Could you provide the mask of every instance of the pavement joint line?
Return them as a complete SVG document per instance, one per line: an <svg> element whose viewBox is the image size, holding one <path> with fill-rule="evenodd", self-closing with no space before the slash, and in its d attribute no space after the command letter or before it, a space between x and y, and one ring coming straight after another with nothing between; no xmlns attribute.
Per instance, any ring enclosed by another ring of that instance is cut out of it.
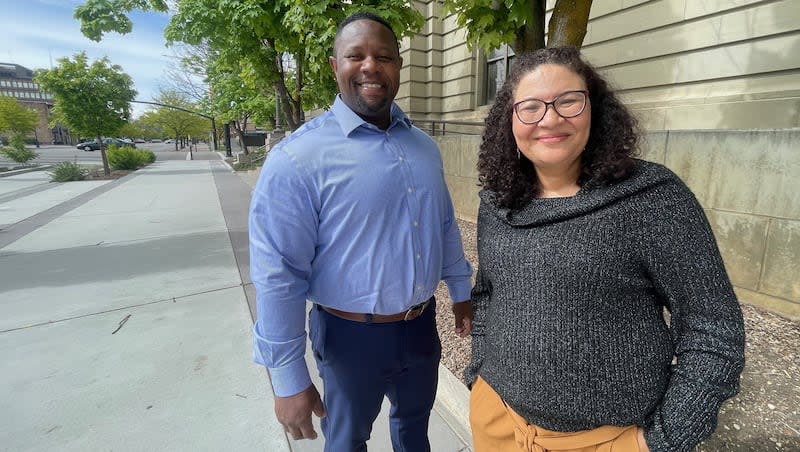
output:
<svg viewBox="0 0 800 452"><path fill-rule="evenodd" d="M192 235L199 233L220 233L227 232L220 229L211 229L207 230L200 230L185 234L174 234L151 236L127 240L112 241L108 242L102 239L100 242L61 248L52 248L45 250L49 252L71 250L86 248L90 248L98 246L114 246L145 241L157 240L169 238L179 238ZM29 251L11 251L11 252L0 250L0 259L11 257L26 253ZM0 224L0 233L3 233L3 225Z"/></svg>
<svg viewBox="0 0 800 452"><path fill-rule="evenodd" d="M10 244L18 240L32 232L46 225L55 219L85 204L100 195L138 176L136 171L121 178L114 180L109 183L99 186L91 190L43 211L33 215L14 224L10 228L1 230L0 241L0 250Z"/></svg>
<svg viewBox="0 0 800 452"><path fill-rule="evenodd" d="M0 196L0 203L4 203L12 201L44 191L48 190L57 186L56 184L48 182L41 182L43 183L28 187L24 188L8 193L4 195Z"/></svg>
<svg viewBox="0 0 800 452"><path fill-rule="evenodd" d="M244 286L241 284L234 285L177 296L170 297L163 299L123 306L122 307L105 310L61 319L45 321L23 326L11 328L4 330L0 330L0 334L22 330L74 320L89 317L130 309L157 304L171 301L176 304L179 299L181 299L231 289Z"/></svg>

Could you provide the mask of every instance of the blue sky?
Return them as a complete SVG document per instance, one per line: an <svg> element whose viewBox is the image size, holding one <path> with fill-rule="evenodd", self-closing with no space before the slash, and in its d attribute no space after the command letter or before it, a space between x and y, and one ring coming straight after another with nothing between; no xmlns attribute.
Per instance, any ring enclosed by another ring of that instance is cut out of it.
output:
<svg viewBox="0 0 800 452"><path fill-rule="evenodd" d="M168 14L135 12L129 16L133 22L133 31L127 35L107 34L99 44L81 35L79 22L73 18L74 8L85 0L0 0L0 62L19 64L30 69L47 68L57 64L57 58L70 57L81 51L85 51L91 60L107 56L112 63L120 65L126 73L132 77L138 94L136 100L150 101L158 93L159 86L167 86L165 71L169 64L173 51L166 47L163 31L169 21ZM135 116L140 115L148 106L141 104L131 104Z"/></svg>

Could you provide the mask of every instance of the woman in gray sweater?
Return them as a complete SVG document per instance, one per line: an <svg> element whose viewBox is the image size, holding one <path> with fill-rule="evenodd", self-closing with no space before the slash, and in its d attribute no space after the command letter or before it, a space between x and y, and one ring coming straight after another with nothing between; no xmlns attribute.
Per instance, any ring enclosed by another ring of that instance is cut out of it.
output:
<svg viewBox="0 0 800 452"><path fill-rule="evenodd" d="M593 67L573 48L555 48L519 55L489 114L477 164L483 188L478 218L478 275L472 294L474 317L472 360L464 375L472 387L470 420L477 451L597 450L674 452L689 451L713 432L721 402L736 394L744 360L744 332L742 314L702 207L682 181L665 167L633 158L637 148L636 122Z"/></svg>

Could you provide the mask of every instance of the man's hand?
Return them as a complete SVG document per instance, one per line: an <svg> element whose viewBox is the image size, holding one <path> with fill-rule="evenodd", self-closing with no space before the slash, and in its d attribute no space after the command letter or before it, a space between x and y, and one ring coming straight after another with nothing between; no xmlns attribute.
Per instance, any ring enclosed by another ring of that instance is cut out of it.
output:
<svg viewBox="0 0 800 452"><path fill-rule="evenodd" d="M469 300L463 302L453 303L452 308L455 318L455 333L462 338L470 334L472 329L473 315L471 301Z"/></svg>
<svg viewBox="0 0 800 452"><path fill-rule="evenodd" d="M319 394L313 383L310 387L299 393L288 397L283 397L275 396L275 411L279 422L283 425L285 430L290 434L294 440L307 439L317 439L317 434L312 425L311 416L312 411L317 416L321 418L326 416L326 412Z"/></svg>

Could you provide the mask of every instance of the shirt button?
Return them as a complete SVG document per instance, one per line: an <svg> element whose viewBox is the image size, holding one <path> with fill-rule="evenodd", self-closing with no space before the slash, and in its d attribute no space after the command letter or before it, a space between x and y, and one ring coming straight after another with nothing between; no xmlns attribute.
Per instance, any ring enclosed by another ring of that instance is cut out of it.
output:
<svg viewBox="0 0 800 452"><path fill-rule="evenodd" d="M413 224L414 227L418 227L418 222L416 221L414 221Z"/></svg>
<svg viewBox="0 0 800 452"><path fill-rule="evenodd" d="M417 259L421 259L421 255L419 254L416 255Z"/></svg>
<svg viewBox="0 0 800 452"><path fill-rule="evenodd" d="M414 191L413 190L410 186L408 189L409 194L410 193Z"/></svg>

